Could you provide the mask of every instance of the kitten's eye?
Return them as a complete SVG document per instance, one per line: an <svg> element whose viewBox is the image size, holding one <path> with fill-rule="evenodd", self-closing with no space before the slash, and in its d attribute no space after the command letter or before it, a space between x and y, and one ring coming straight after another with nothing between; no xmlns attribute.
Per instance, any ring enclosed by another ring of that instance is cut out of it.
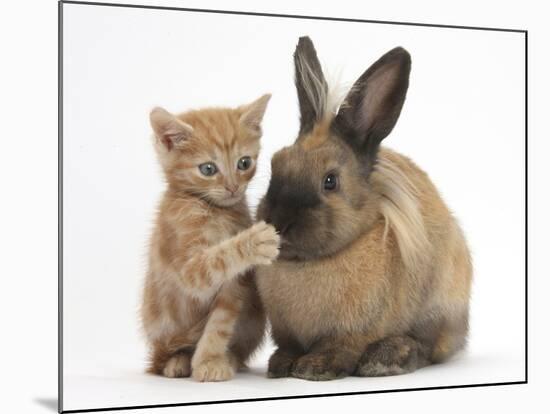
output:
<svg viewBox="0 0 550 414"><path fill-rule="evenodd" d="M323 181L323 186L324 190L329 191L333 191L337 190L339 182L338 177L335 173L330 173L325 176L325 177Z"/></svg>
<svg viewBox="0 0 550 414"><path fill-rule="evenodd" d="M218 170L215 164L211 162L207 162L200 165L199 164L199 169L201 173L205 176L212 176L217 173Z"/></svg>
<svg viewBox="0 0 550 414"><path fill-rule="evenodd" d="M238 169L245 171L245 170L249 169L252 163L252 161L251 157L247 156L244 156L246 157L242 157L238 162L238 166L237 164Z"/></svg>

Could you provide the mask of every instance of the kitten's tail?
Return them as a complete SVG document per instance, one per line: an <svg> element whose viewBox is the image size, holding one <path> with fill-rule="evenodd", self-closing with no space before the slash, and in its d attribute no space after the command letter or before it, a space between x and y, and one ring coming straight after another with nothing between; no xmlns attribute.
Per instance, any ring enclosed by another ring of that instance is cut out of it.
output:
<svg viewBox="0 0 550 414"><path fill-rule="evenodd" d="M204 330L207 318L204 318L185 332L167 337L162 340L155 341L152 345L151 354L149 359L150 363L147 372L159 375L162 374L162 371L168 360L175 354L179 352L185 352L192 353Z"/></svg>
<svg viewBox="0 0 550 414"><path fill-rule="evenodd" d="M204 330L206 322L206 318L196 324L183 334L175 335L165 342L165 349L172 354L181 350L190 350L194 349L202 334Z"/></svg>

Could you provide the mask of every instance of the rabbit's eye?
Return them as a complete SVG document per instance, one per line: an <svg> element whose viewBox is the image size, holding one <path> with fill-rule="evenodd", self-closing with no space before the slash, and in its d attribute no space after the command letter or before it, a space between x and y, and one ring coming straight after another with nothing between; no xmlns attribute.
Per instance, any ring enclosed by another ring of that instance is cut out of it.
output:
<svg viewBox="0 0 550 414"><path fill-rule="evenodd" d="M237 165L238 169L244 171L249 169L252 163L252 161L251 157L247 156L245 156L240 159L239 160Z"/></svg>
<svg viewBox="0 0 550 414"><path fill-rule="evenodd" d="M199 169L201 173L205 176L212 176L217 173L218 170L216 165L215 164L211 162L207 162L200 165L199 164Z"/></svg>
<svg viewBox="0 0 550 414"><path fill-rule="evenodd" d="M324 180L323 185L324 190L329 191L333 191L337 189L338 187L338 179L337 175L333 173L330 173L325 176Z"/></svg>

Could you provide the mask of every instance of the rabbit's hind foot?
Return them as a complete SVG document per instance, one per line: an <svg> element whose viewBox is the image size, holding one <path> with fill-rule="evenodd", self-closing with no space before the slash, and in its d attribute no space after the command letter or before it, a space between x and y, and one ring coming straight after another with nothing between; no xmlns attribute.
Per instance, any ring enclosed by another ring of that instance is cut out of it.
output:
<svg viewBox="0 0 550 414"><path fill-rule="evenodd" d="M378 341L369 345L360 360L354 375L366 377L385 376L407 374L430 364L429 358L430 352L429 347L408 336L393 336Z"/></svg>

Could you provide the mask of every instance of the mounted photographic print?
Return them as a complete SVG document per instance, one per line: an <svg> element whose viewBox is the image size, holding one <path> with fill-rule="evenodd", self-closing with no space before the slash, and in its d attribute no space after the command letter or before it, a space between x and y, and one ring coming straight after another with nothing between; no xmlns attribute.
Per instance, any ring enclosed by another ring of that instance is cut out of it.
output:
<svg viewBox="0 0 550 414"><path fill-rule="evenodd" d="M299 16L131 5L107 5L67 1L60 3L60 183L61 194L60 331L60 405L63 412L321 396L526 383L526 32L521 30L382 22L332 17Z"/></svg>

